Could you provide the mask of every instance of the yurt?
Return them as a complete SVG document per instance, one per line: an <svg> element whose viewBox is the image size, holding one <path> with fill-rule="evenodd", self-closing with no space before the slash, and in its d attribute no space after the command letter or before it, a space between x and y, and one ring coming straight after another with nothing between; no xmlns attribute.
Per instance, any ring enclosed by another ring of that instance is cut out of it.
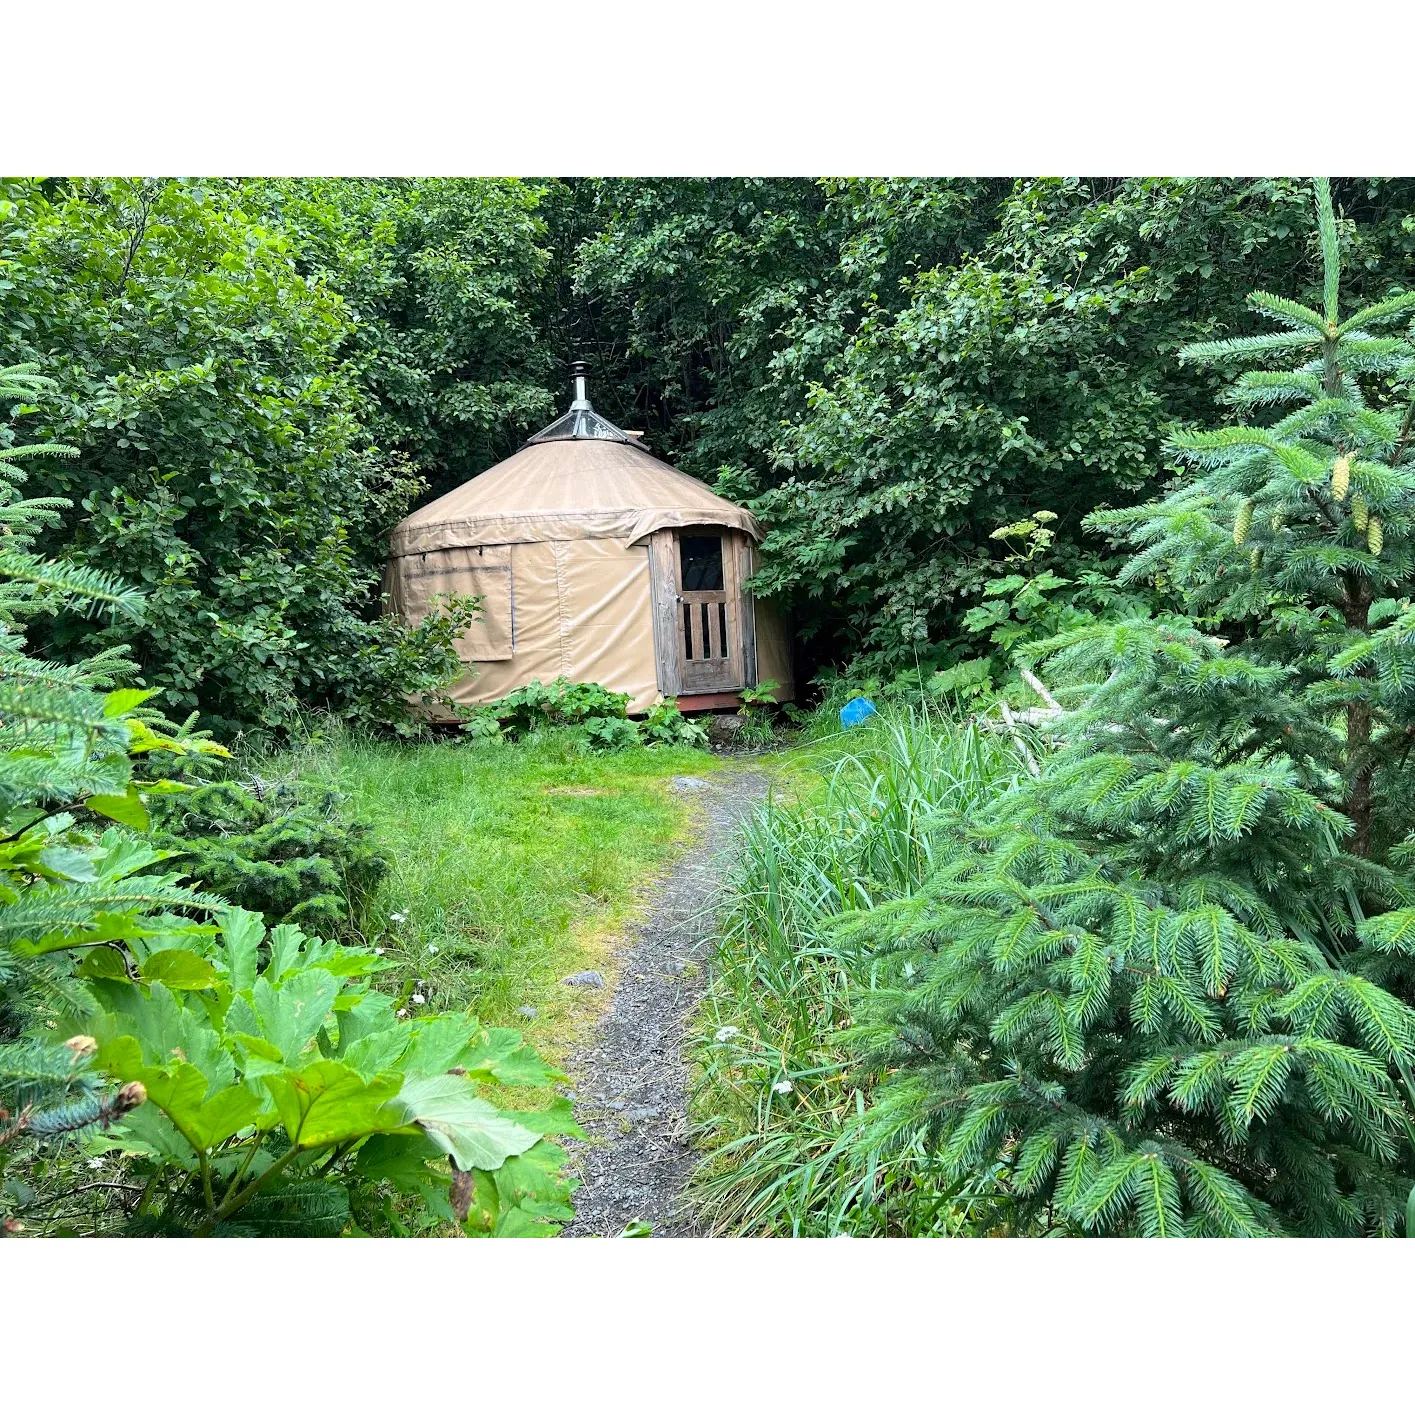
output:
<svg viewBox="0 0 1415 1415"><path fill-rule="evenodd" d="M650 454L639 439L595 413L586 395L584 364L575 364L571 408L512 456L409 516L392 531L386 586L393 610L414 624L446 593L479 595L484 614L458 644L469 673L448 694L463 706L492 701L535 679L593 682L630 696L630 713L643 713L662 698L675 699L682 709L731 708L743 688L774 680L781 701L793 694L789 649L778 614L746 591L763 531L752 514Z"/></svg>

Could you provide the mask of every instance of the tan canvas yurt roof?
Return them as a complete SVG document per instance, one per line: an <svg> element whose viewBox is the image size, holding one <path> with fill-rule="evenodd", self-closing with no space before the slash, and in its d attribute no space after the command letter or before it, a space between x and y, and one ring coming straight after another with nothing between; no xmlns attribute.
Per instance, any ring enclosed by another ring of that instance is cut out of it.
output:
<svg viewBox="0 0 1415 1415"><path fill-rule="evenodd" d="M620 539L633 545L659 529L707 524L742 530L759 542L763 530L752 513L711 492L703 483L652 456L631 438L591 412L577 419L574 408L515 454L406 518L393 532L391 549L395 557L474 544L510 544L545 540Z"/></svg>

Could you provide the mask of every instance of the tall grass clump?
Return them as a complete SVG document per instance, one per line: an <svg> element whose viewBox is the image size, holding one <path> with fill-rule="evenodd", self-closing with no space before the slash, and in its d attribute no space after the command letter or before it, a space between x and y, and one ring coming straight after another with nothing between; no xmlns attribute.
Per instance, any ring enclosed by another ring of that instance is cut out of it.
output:
<svg viewBox="0 0 1415 1415"><path fill-rule="evenodd" d="M869 1098L871 1081L850 1069L840 1036L853 1023L852 1003L873 984L869 950L849 941L836 926L843 915L911 895L931 871L938 828L1012 787L1026 767L1011 741L972 722L950 720L933 708L888 710L858 729L817 739L809 750L805 790L771 795L746 824L725 890L712 985L700 1020L696 1108L708 1154L692 1186L698 1213L719 1230L771 1234L943 1231L966 1220L967 1197L935 1183L923 1149L893 1148L890 1157L847 1155Z"/></svg>

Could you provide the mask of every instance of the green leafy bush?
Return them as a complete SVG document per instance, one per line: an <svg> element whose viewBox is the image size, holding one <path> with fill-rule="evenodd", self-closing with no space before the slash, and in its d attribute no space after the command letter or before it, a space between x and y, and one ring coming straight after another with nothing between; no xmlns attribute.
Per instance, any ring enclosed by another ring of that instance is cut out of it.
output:
<svg viewBox="0 0 1415 1415"><path fill-rule="evenodd" d="M652 705L640 727L640 735L646 745L676 746L706 748L709 740L707 730L699 721L686 717L673 701L666 699Z"/></svg>
<svg viewBox="0 0 1415 1415"><path fill-rule="evenodd" d="M179 854L186 874L234 905L261 913L271 926L289 921L320 932L345 930L358 921L388 868L374 844L372 826L345 817L346 796L328 787L291 781L264 782L258 778L201 784L183 793L159 798L154 807L154 843Z"/></svg>
<svg viewBox="0 0 1415 1415"><path fill-rule="evenodd" d="M0 183L0 345L44 364L55 380L41 406L22 405L41 436L72 444L75 455L36 470L38 488L60 508L45 532L68 560L120 574L146 592L145 620L122 632L144 674L167 687L167 701L182 712L198 707L216 724L287 728L305 706L326 707L374 725L412 726L404 694L435 692L462 670L448 645L467 625L440 614L416 630L380 613L379 587L388 531L422 488L398 449L384 452L364 421L368 407L358 314L311 268L258 189L228 180L58 179ZM119 641L117 632L62 613L38 624L40 642L65 657L92 654Z"/></svg>
<svg viewBox="0 0 1415 1415"><path fill-rule="evenodd" d="M14 1147L61 1141L109 1124L142 1102L140 1090L106 1087L91 1065L92 1047L60 1045L45 1033L81 994L72 978L72 950L145 935L162 910L183 909L198 915L220 902L191 889L176 872L153 872L167 854L132 838L129 829L146 829L149 799L176 784L144 772L144 763L226 754L200 734L164 723L149 703L153 692L115 687L115 678L132 667L118 649L77 664L56 664L31 656L25 635L29 619L48 610L88 607L138 620L142 599L105 573L40 558L32 551L33 538L63 507L62 501L23 498L21 463L29 457L66 455L69 449L51 444L16 446L7 439L0 449L0 685L0 1110L0 1173L6 1169ZM30 365L0 369L0 399L33 399L51 387ZM8 1177L1 1194L8 1209L12 1192Z"/></svg>
<svg viewBox="0 0 1415 1415"><path fill-rule="evenodd" d="M992 684L1002 686L1013 678L1013 659L1024 646L1055 635L1149 607L1150 597L1117 587L1112 576L1096 568L1081 567L1071 576L1056 573L1049 563L1056 517L1051 511L1036 511L1028 518L997 528L991 536L1009 547L1000 567L1007 572L984 583L979 603L963 615L962 627L990 646L988 658L964 660L937 673L928 685L931 693L967 697L985 693Z"/></svg>
<svg viewBox="0 0 1415 1415"><path fill-rule="evenodd" d="M563 1077L540 1062L515 1032L483 1028L465 1015L430 1016L404 1022L394 1016L394 1000L370 988L369 979L384 966L373 952L321 941L287 923L269 932L255 913L232 909L220 915L220 932L130 942L127 958L110 948L91 953L80 968L96 1008L71 1024L87 1026L97 1044L94 1065L119 1082L142 1086L146 1099L90 1148L122 1154L145 1192L129 1223L134 1232L216 1234L339 1233L350 1220L349 1188L383 1184L425 1200L435 1182L447 1188L449 1217L472 1220L470 1230L499 1233L552 1232L554 1221L569 1217L567 1185L552 1179L565 1159L543 1136L575 1131L567 1101L544 1113L504 1111L479 1094L479 1086L547 1085ZM515 1156L544 1176L526 1200L491 1207L498 1169Z"/></svg>
<svg viewBox="0 0 1415 1415"><path fill-rule="evenodd" d="M638 724L621 717L596 717L586 718L580 726L579 734L589 747L596 750L616 750L638 745L640 740Z"/></svg>
<svg viewBox="0 0 1415 1415"><path fill-rule="evenodd" d="M515 739L533 732L559 727L578 726L590 719L625 718L629 698L627 694L615 694L595 683L575 683L561 676L547 685L537 679L478 711L495 719L506 737Z"/></svg>
<svg viewBox="0 0 1415 1415"><path fill-rule="evenodd" d="M742 705L742 725L737 737L738 744L750 748L770 747L776 740L779 709L774 694L781 686L774 680L767 680L745 688L738 694Z"/></svg>
<svg viewBox="0 0 1415 1415"><path fill-rule="evenodd" d="M708 738L704 727L685 717L671 700L652 705L642 725L626 717L629 695L612 692L595 683L576 683L562 677L547 685L536 679L498 701L472 708L462 729L476 740L516 740L547 731L568 730L575 739L591 750L617 750L638 745L657 746L706 747Z"/></svg>

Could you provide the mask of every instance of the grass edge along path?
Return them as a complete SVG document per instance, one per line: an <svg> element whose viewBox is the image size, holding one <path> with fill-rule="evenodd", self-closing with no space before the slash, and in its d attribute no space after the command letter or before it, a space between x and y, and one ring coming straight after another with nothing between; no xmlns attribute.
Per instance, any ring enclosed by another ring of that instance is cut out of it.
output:
<svg viewBox="0 0 1415 1415"><path fill-rule="evenodd" d="M1008 789L1024 768L1009 740L930 710L888 711L849 733L832 732L801 744L777 760L772 795L742 826L735 863L726 877L708 989L689 1034L693 1121L700 1158L685 1195L701 1228L716 1233L805 1236L957 1233L968 1229L967 1201L934 1181L928 1153L907 1139L890 1155L871 1151L856 1142L856 1124L870 1100L872 1078L859 1074L843 1041L859 993L871 984L870 958L834 928L849 910L910 894L923 883L933 862L933 823Z"/></svg>
<svg viewBox="0 0 1415 1415"><path fill-rule="evenodd" d="M400 1007L416 1010L471 1010L487 1025L516 1027L548 1060L561 1065L584 1042L609 1003L619 965L617 945L641 915L656 879L691 842L698 827L690 803L667 790L673 776L707 776L723 765L718 758L694 749L636 748L593 754L556 735L521 744L471 743L463 739L406 745L333 736L263 765L265 770L322 781L348 794L350 813L371 823L390 868L362 925L367 940L399 965L382 984L400 988ZM603 974L604 988L566 986L562 978L589 969Z"/></svg>

